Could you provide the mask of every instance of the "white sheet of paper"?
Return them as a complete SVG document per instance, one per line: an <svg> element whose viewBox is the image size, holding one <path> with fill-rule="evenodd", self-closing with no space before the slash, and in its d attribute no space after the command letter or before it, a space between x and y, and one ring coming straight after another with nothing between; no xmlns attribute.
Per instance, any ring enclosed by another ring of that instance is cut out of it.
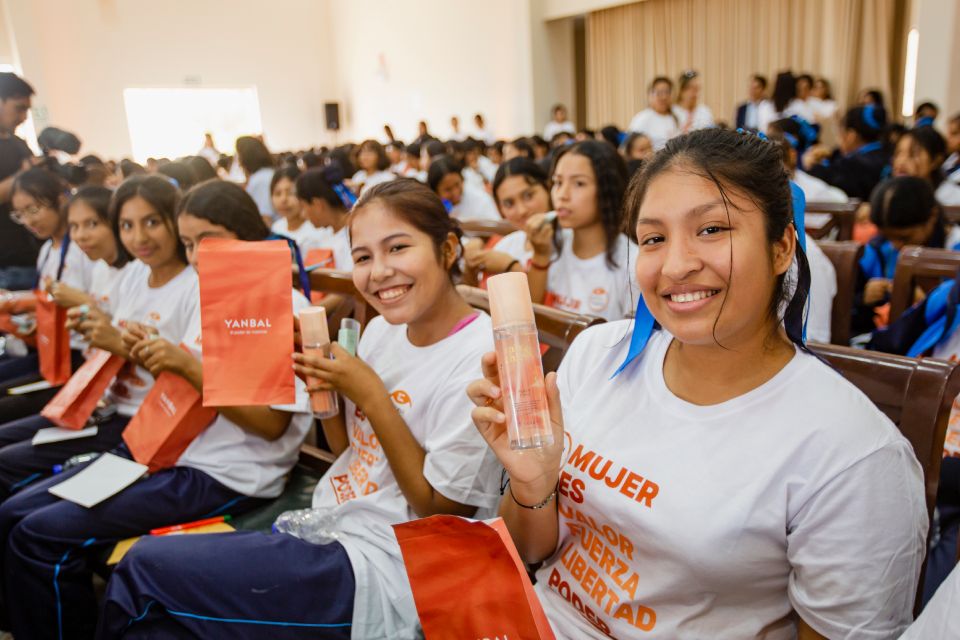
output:
<svg viewBox="0 0 960 640"><path fill-rule="evenodd" d="M142 477L149 470L146 466L109 453L105 453L86 468L63 482L47 489L51 494L80 505L89 508L118 493Z"/></svg>
<svg viewBox="0 0 960 640"><path fill-rule="evenodd" d="M79 430L62 428L58 427L43 428L37 431L32 441L34 446L95 436L98 432L98 426L92 426Z"/></svg>
<svg viewBox="0 0 960 640"><path fill-rule="evenodd" d="M7 390L7 395L22 395L36 391L49 389L54 386L45 380L40 380L40 381L11 388Z"/></svg>

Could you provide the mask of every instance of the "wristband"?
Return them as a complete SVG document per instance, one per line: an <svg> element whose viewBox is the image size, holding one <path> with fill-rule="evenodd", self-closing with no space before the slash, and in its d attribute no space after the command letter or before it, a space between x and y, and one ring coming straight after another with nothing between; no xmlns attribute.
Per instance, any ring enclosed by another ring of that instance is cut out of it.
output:
<svg viewBox="0 0 960 640"><path fill-rule="evenodd" d="M526 509L535 510L541 509L548 505L555 497L557 493L558 483L552 492L542 501L534 505L527 505L519 502L516 498L512 490L512 486L508 487L512 500L519 506Z"/></svg>
<svg viewBox="0 0 960 640"><path fill-rule="evenodd" d="M549 261L546 265L538 265L535 261L531 259L530 264L531 267L537 270L541 270L543 271L548 270L551 264Z"/></svg>

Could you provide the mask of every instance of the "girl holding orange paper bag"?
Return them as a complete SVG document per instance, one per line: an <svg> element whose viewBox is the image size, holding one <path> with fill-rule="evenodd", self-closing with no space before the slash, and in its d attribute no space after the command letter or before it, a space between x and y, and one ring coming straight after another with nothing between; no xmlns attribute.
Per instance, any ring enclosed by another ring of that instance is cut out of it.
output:
<svg viewBox="0 0 960 640"><path fill-rule="evenodd" d="M453 282L459 255L459 228L435 195L416 180L400 179L368 188L350 216L355 286L382 315L369 322L355 357L334 344L332 360L295 354L298 374L324 381L315 388L335 391L344 397L344 412L322 423L329 445L340 456L315 488L313 510L279 520L276 528L294 535L245 533L203 536L185 545L171 538L142 540L118 566L109 585L99 631L102 638L191 633L195 636L253 638L268 634L308 638L418 638L418 622L397 540L389 525L437 513L472 515L488 511L496 501L497 465L469 424L470 403L461 391L466 381L477 374L477 357L493 346L490 318L472 309L458 294ZM257 558L255 572L236 558Z"/></svg>
<svg viewBox="0 0 960 640"><path fill-rule="evenodd" d="M59 306L70 308L83 305L94 306L107 313L111 313L110 304L116 297L116 288L126 268L134 264L118 250L119 242L110 228L109 207L112 192L105 187L89 186L80 188L67 203L67 220L72 244L80 248L93 264L90 276L89 292L74 287L62 281L52 281L47 290ZM7 422L38 413L57 392L56 388L41 390L19 395L5 395L6 388L35 381L31 375L0 385L0 415Z"/></svg>
<svg viewBox="0 0 960 640"><path fill-rule="evenodd" d="M12 217L38 238L44 241L37 260L38 284L35 288L45 292L52 284L62 281L74 288L83 291L89 290L90 274L93 264L74 243L70 242L67 220L64 208L69 191L67 185L55 174L43 168L35 167L17 176L12 187ZM39 379L38 359L36 353L25 356L0 360L0 382L14 386ZM81 351L83 347L82 341L75 337L71 341L73 365L78 366L82 363Z"/></svg>
<svg viewBox="0 0 960 640"><path fill-rule="evenodd" d="M0 543L11 549L4 570L6 609L14 632L70 638L91 637L96 620L90 567L99 551L121 539L146 533L153 528L223 514L236 515L279 495L312 422L304 383L298 381L297 398L293 405L218 407L211 423L182 450L174 466L153 470L155 459L140 459L142 441L129 432L143 415L136 416L124 436L125 443L111 452L149 465L153 472L90 510L56 498L46 490L82 469L72 470L22 490L0 507ZM194 263L202 240L216 238L249 241L265 240L269 232L252 198L237 184L212 181L196 186L183 198L177 220L179 236L189 260ZM155 389L161 388L163 375L188 384L195 393L203 389L200 309L191 315L186 332L177 341L144 333L136 340L129 331L125 343L133 357L158 380ZM161 418L141 428L162 431L172 419ZM24 590L11 585L26 579L36 588ZM305 297L295 294L294 308L307 307ZM50 616L52 609L62 613L55 619ZM169 457L170 450L154 454Z"/></svg>
<svg viewBox="0 0 960 640"><path fill-rule="evenodd" d="M111 225L120 241L118 252L127 259L139 258L127 267L116 287L110 309L112 317L96 306L76 307L68 312L68 327L80 333L88 344L128 360L103 396L103 402L116 406L116 414L99 425L96 436L33 447L32 439L38 430L54 426L45 418L36 414L0 425L0 498L50 474L53 466L78 453L109 450L119 444L123 428L138 409L153 383L153 379L123 339L124 327L129 325L135 332L140 325L149 325L156 334L177 342L183 339L198 303L196 273L186 262L184 248L176 233L175 218L179 192L171 183L159 177L138 176L128 179L119 187L110 204Z"/></svg>

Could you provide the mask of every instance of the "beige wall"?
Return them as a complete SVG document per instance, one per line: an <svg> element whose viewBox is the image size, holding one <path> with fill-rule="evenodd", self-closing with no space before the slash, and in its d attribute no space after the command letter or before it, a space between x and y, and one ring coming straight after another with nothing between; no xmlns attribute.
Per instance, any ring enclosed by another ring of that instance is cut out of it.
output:
<svg viewBox="0 0 960 640"><path fill-rule="evenodd" d="M919 31L918 65L915 104L929 99L941 106L941 116L937 126L945 128L946 118L960 110L960 74L957 70L957 62L960 58L960 4L955 0L912 0L912 23ZM902 105L897 105L898 113Z"/></svg>
<svg viewBox="0 0 960 640"><path fill-rule="evenodd" d="M416 136L417 121L424 118L433 134L443 138L450 133L450 116L459 116L462 130L470 130L475 112L484 114L489 128L502 137L532 128L529 3L516 0L485 0L481 3L444 0L406 0L402 2L384 2L380 0L333 0L331 14L339 81L346 107L347 136L383 138L383 124L389 123L398 137L407 141Z"/></svg>
<svg viewBox="0 0 960 640"><path fill-rule="evenodd" d="M25 76L37 89L34 114L39 128L52 124L77 132L86 142L84 150L115 158L131 153L122 93L126 87L218 87L257 86L264 129L270 148L284 149L335 141L324 129L323 102L341 102L341 140L383 136L382 125L389 122L402 140L414 138L417 120L425 117L436 136L448 135L450 115L459 115L462 129L471 129L473 113L482 112L494 133L504 138L541 129L549 116L549 106L558 100L573 105L572 32L570 21L545 22L544 9L551 0L408 0L402 3L371 0L168 0L160 4L129 0L0 0L14 39L11 55L18 58ZM0 36L0 58L5 46Z"/></svg>
<svg viewBox="0 0 960 640"><path fill-rule="evenodd" d="M545 14L550 0L530 0L531 17L530 22L532 52L531 50L533 101L533 127L530 131L542 132L545 126L552 116L551 107L558 102L568 106L570 120L575 122L577 118L575 105L574 27L572 18L568 18L548 21Z"/></svg>
<svg viewBox="0 0 960 640"><path fill-rule="evenodd" d="M49 123L77 132L85 141L84 151L115 157L130 155L130 145L122 94L125 87L180 87L188 77L192 87L257 86L267 143L278 149L300 147L323 140L323 101L337 98L326 2L314 0L169 0L156 3L124 0L3 0L25 77L38 89L35 104L38 129ZM218 141L221 147L229 147L228 141Z"/></svg>
<svg viewBox="0 0 960 640"><path fill-rule="evenodd" d="M644 0L544 0L544 17L549 20L585 14L589 12L637 2Z"/></svg>

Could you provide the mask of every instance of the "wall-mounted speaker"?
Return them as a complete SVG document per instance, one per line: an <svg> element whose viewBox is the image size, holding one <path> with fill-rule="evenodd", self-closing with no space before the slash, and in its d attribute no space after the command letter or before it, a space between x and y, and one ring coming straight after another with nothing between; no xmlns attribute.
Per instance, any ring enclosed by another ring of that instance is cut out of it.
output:
<svg viewBox="0 0 960 640"><path fill-rule="evenodd" d="M333 102L324 104L325 122L326 129L332 131L337 131L341 128L340 121L340 110L339 103Z"/></svg>

